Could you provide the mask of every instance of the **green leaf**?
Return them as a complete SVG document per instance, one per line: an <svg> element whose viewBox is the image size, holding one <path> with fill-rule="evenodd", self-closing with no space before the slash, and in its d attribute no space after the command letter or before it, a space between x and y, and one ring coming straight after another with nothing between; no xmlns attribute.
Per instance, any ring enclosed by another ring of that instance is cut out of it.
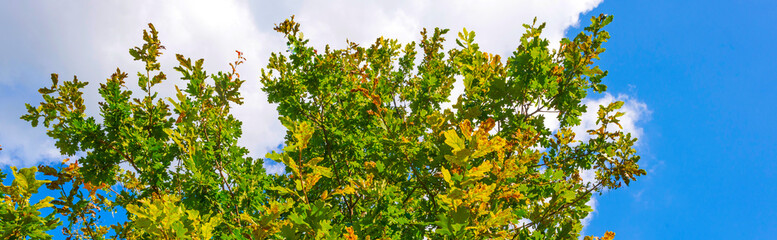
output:
<svg viewBox="0 0 777 240"><path fill-rule="evenodd" d="M567 203L569 203L575 200L576 193L573 191L564 191L561 196L562 196Z"/></svg>
<svg viewBox="0 0 777 240"><path fill-rule="evenodd" d="M312 166L311 168L313 169L313 173L316 174L329 178L331 178L332 177L332 173L330 169L326 167L320 166Z"/></svg>
<svg viewBox="0 0 777 240"><path fill-rule="evenodd" d="M454 165L462 167L465 166L467 161L472 153L472 151L468 149L464 149L455 153L455 155L445 155L445 158Z"/></svg>
<svg viewBox="0 0 777 240"><path fill-rule="evenodd" d="M50 202L54 200L54 198L50 196L46 196L45 198L40 200L39 202L34 205L33 206L34 209L39 210L43 208L46 208L54 206L54 205L50 203Z"/></svg>
<svg viewBox="0 0 777 240"><path fill-rule="evenodd" d="M622 101L616 101L614 102L613 102L611 106L613 110L616 109L620 109L624 104L624 102Z"/></svg>

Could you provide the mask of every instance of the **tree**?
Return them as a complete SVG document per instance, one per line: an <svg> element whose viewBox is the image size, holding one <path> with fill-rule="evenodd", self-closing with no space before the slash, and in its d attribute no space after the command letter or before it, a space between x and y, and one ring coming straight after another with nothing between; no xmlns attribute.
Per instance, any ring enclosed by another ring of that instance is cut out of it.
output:
<svg viewBox="0 0 777 240"><path fill-rule="evenodd" d="M593 65L610 35L602 29L613 17L601 15L573 39L563 39L556 51L549 48L549 41L539 37L545 24L524 25L527 29L514 53L504 63L500 56L480 51L473 32L463 29L456 40L458 47L445 52L443 46L448 29L422 30L420 43L403 44L382 37L367 48L350 42L346 49L325 48L320 52L309 45L293 17L277 25L275 30L287 37L287 53L273 53L260 81L270 103L277 103L281 121L288 130L283 151L267 153L266 158L285 164L287 174L267 175L262 167L264 160L249 158L247 149L237 144L243 124L229 113L233 105L243 103L239 90L243 83L236 69L245 60L240 52L230 71L207 75L202 63L177 54L178 70L187 86L176 89L175 98L161 99L153 88L167 78L157 60L164 49L152 24L143 35L144 45L129 50L132 57L145 64L145 71L137 74L141 95L135 95L126 88L127 74L118 69L101 87L100 119L85 115L81 89L88 84L75 78L60 85L56 74L52 74L52 87L39 89L44 99L37 108L27 104L28 113L22 117L36 127L41 121L64 155L86 154L62 167L40 166L38 170L53 180L35 182L61 192L61 196L35 208L49 207L67 218L63 233L73 238L170 239L256 239L275 238L298 239L481 239L488 238L537 239L578 238L582 220L592 209L585 204L593 194L627 185L645 172L639 168L633 137L617 128L622 101L598 109L598 128L589 130L590 140L578 141L570 128L580 124L580 115L588 109L580 101L590 92L606 91L601 79L608 73ZM126 210L129 221L108 226L101 225L99 211ZM463 79L465 89L451 109L444 109L456 79ZM561 128L553 131L544 126L545 112L557 113ZM28 224L44 231L57 226L52 215ZM596 179L584 181L579 174L585 170L596 170ZM610 231L602 239L613 239ZM3 190L4 195L20 194Z"/></svg>

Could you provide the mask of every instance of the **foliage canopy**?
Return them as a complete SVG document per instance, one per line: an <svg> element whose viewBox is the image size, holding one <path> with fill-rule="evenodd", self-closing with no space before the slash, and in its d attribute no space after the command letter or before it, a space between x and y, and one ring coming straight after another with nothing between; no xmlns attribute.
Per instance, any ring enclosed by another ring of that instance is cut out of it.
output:
<svg viewBox="0 0 777 240"><path fill-rule="evenodd" d="M320 52L309 45L293 17L277 25L275 29L287 39L287 52L273 53L261 75L262 89L277 109L287 133L283 150L266 154L266 158L285 164L287 175L266 175L262 159L250 158L246 148L238 144L243 123L231 115L232 106L244 103L239 91L243 83L236 69L245 60L240 53L228 72L206 73L202 61L177 55L177 70L186 84L171 98L160 98L154 87L168 78L157 59L164 49L152 24L143 34L144 45L130 49L130 56L144 64L146 71L137 73L138 94L127 89L128 74L118 69L100 87L100 117L86 116L82 90L88 83L76 79L60 83L56 74L52 74L52 86L39 89L44 99L37 107L27 104L28 114L21 117L36 126L42 123L63 154L86 153L60 167L42 166L13 171L14 184L0 188L3 198L0 208L0 237L46 239L46 232L62 224L56 214L66 219L62 233L73 239L257 239L274 238L297 239L488 239L576 239L582 228L581 221L592 209L585 204L593 194L627 185L645 172L639 166L634 145L637 139L617 128L622 101L598 108L598 128L589 130L590 140L578 141L570 128L580 124L580 115L588 109L580 102L589 93L607 90L601 79L608 74L594 65L610 35L601 29L612 21L612 16L591 17L591 25L573 39L563 39L557 49L551 49L549 41L539 37L545 25L527 25L518 47L504 62L500 56L480 51L473 32L464 30L456 36L457 48L443 50L447 29L422 30L420 43L403 44L381 37L367 48L350 42L344 50L327 47ZM99 212L116 212L125 209L128 221L105 226ZM30 206L29 198L43 185L62 194L57 198L49 196ZM464 82L464 90L451 109L444 109L457 78ZM547 112L557 113L561 128L552 132L544 123ZM595 179L583 180L581 171L596 171ZM36 180L36 170L51 180ZM51 214L40 216L43 208L52 209ZM615 234L608 232L602 239L612 239Z"/></svg>

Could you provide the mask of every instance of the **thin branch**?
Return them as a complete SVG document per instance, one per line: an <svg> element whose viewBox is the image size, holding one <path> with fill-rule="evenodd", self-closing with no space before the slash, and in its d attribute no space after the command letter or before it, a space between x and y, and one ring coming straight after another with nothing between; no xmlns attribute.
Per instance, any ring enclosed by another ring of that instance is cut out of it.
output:
<svg viewBox="0 0 777 240"><path fill-rule="evenodd" d="M558 208L546 213L542 215L538 221L533 221L532 223L526 224L516 229L516 233L512 239L516 239L518 235L518 230L523 229L529 227L535 226L544 222L548 220L546 218L554 215L558 213L567 208L576 204L583 199L594 190L598 189L603 184L600 182L593 187L589 189L580 197L579 197L572 202L563 204Z"/></svg>

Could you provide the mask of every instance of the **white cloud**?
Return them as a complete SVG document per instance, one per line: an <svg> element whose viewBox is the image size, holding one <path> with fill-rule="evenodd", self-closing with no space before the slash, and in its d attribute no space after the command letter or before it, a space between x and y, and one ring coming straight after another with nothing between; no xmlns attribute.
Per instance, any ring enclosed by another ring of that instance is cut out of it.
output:
<svg viewBox="0 0 777 240"><path fill-rule="evenodd" d="M481 43L481 48L486 51L504 55L510 53L517 45L516 43L523 31L522 24L530 23L536 15L540 22L548 22L545 34L553 43L559 41L570 26L576 26L579 22L581 13L586 13L601 3L601 0L575 0L553 1L530 0L518 1L513 0L487 1L467 1L463 0L445 1L428 0L414 1L409 0L387 1L349 1L340 0L326 2L304 1L297 15L306 27L306 35L312 38L314 43L332 43L336 46L343 46L346 38L358 43L372 43L377 36L384 36L398 39L403 42L417 41L421 28L425 27L431 29L438 27L452 29L447 38L452 41L456 33L465 27L469 30L474 30L478 33L477 41ZM449 41L449 46L453 46L455 42Z"/></svg>
<svg viewBox="0 0 777 240"><path fill-rule="evenodd" d="M617 97L609 93L605 93L598 98L588 97L582 100L582 104L586 105L587 111L580 116L581 123L577 126L571 128L575 134L575 139L579 141L588 141L592 136L586 131L598 128L597 122L598 117L597 113L600 106L607 106L611 103L617 101L623 101L624 105L616 112L625 112L624 116L620 117L620 123L623 128L621 130L626 133L630 133L634 137L639 138L644 134L644 130L637 124L641 121L645 121L650 118L651 111L648 109L647 104L625 94L618 94ZM559 114L551 112L542 113L545 117L544 125L552 132L560 129L560 123L557 118ZM618 130L618 126L614 124L610 124L608 130L613 131Z"/></svg>
<svg viewBox="0 0 777 240"><path fill-rule="evenodd" d="M265 160L263 165L265 169L267 174L271 174L276 175L285 173L285 166L283 163L275 162L271 160Z"/></svg>
<svg viewBox="0 0 777 240"><path fill-rule="evenodd" d="M600 105L605 106L616 101L623 101L624 105L617 111L626 113L620 119L620 123L623 128L622 132L631 133L633 137L640 138L644 133L643 129L636 123L646 120L651 113L646 104L625 94L618 94L616 97L609 93L605 93L601 98L597 99L588 98L583 100L583 104L587 105L587 112L581 116L581 124L572 129L576 134L576 139L584 141L590 139L590 135L585 131L598 128L596 122L598 117L597 113ZM614 124L608 125L608 130L617 130L618 126Z"/></svg>
<svg viewBox="0 0 777 240"><path fill-rule="evenodd" d="M116 2L94 1L84 7L52 2L15 2L13 6L0 10L0 20L14 24L2 30L12 37L0 39L0 50L8 55L0 64L0 84L4 89L15 88L25 92L23 98L6 99L6 93L0 94L4 103L8 103L0 122L5 126L14 126L19 132L3 131L0 138L5 150L0 151L0 164L30 166L38 162L53 161L63 157L45 153L56 152L52 141L42 134L21 134L38 131L17 118L24 113L23 103L41 101L35 89L49 84L48 73L57 72L62 80L68 80L77 74L80 80L92 82L85 91L88 115L96 116L99 97L96 90L100 83L119 67L130 75L128 84L133 91L139 92L133 81L136 72L143 67L141 63L133 62L128 53L128 48L142 44L140 37L148 22L154 23L166 48L162 57L163 69L171 79L157 89L162 96L172 96L173 84L186 85L172 68L177 65L174 54L179 53L194 59L206 58L205 67L210 73L229 70L228 63L234 61L236 56L235 50L243 51L248 61L239 68L242 77L248 81L244 84L242 93L246 103L234 109L234 114L244 122L244 136L240 141L251 150L253 155L262 156L266 150L272 149L280 143L285 133L277 118L275 106L268 104L259 84L259 71L272 49L280 49L282 38L275 41L267 40L268 36L275 36L270 28L260 30L254 22L253 14L245 1L192 1L158 2L150 1Z"/></svg>
<svg viewBox="0 0 777 240"><path fill-rule="evenodd" d="M49 161L54 162L59 161L65 158L59 154L58 150L54 148L54 141L49 138L41 131L31 129L27 123L21 120L12 118L0 117L0 125L2 128L0 135L1 144L0 157L0 166L12 165L17 166L22 166L26 167L34 165L37 161ZM36 161L27 161L26 159L35 159Z"/></svg>
<svg viewBox="0 0 777 240"><path fill-rule="evenodd" d="M589 226L592 221L595 214L598 203L596 198L595 197L591 197L587 203L586 201L586 205L590 206L594 211L590 213L583 219L581 221L583 228L580 235L581 235L580 239L582 239L586 234L586 230L587 226Z"/></svg>

